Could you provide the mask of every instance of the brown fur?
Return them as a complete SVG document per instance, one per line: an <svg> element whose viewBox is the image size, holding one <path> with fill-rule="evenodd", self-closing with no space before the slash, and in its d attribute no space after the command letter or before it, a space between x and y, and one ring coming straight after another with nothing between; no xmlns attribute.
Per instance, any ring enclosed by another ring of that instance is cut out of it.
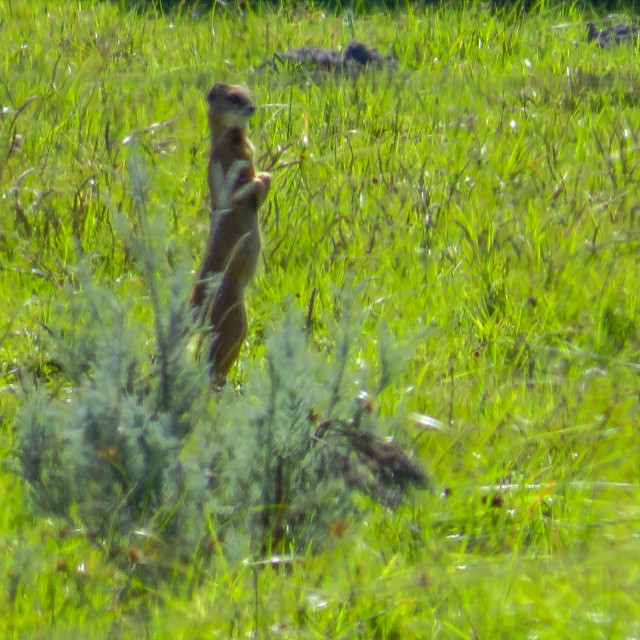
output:
<svg viewBox="0 0 640 640"><path fill-rule="evenodd" d="M261 247L257 213L269 190L270 174L254 171L254 147L246 136L246 126L255 109L250 91L242 86L215 84L208 95L211 148L208 169L208 182L211 194L211 225L204 258L192 297L191 303L195 313L203 318L214 334L208 356L218 383L223 382L229 369L237 357L247 332L247 321L244 300L244 289L254 276ZM221 280L210 309L203 313L203 304L206 300L208 284L216 274L222 275Z"/></svg>

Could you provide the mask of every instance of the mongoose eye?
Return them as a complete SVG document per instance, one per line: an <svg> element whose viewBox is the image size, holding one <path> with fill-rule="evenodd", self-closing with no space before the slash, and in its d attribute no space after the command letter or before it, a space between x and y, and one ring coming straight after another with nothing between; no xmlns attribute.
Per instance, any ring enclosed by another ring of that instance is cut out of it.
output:
<svg viewBox="0 0 640 640"><path fill-rule="evenodd" d="M242 97L236 94L231 94L228 98L229 102L234 105L239 106L243 105L245 101Z"/></svg>

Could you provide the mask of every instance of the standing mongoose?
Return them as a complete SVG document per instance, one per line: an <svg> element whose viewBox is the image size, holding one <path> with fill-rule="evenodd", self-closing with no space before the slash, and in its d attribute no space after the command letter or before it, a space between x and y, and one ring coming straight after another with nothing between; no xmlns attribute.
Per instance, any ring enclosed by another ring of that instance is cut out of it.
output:
<svg viewBox="0 0 640 640"><path fill-rule="evenodd" d="M211 194L211 223L205 254L191 301L195 313L214 334L208 356L217 382L222 383L229 369L237 357L247 330L244 290L255 273L261 247L257 213L270 188L270 174L254 171L254 149L246 134L246 126L255 109L250 91L242 86L217 83L207 95L211 146L208 168L208 183ZM214 275L222 275L211 305L204 305L209 283Z"/></svg>

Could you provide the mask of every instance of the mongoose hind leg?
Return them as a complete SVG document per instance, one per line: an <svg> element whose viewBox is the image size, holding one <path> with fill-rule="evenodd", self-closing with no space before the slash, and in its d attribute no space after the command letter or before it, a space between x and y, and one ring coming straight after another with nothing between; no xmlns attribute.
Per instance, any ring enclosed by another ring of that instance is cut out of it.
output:
<svg viewBox="0 0 640 640"><path fill-rule="evenodd" d="M230 305L225 291L221 297L216 296L211 314L213 335L208 354L208 361L211 367L215 384L220 385L224 384L229 370L237 359L247 334L247 319L244 301L241 296Z"/></svg>

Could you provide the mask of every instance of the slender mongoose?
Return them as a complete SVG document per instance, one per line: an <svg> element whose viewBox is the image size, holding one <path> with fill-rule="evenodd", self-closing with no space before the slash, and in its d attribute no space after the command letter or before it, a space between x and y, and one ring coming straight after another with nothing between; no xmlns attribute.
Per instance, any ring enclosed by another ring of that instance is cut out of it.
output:
<svg viewBox="0 0 640 640"><path fill-rule="evenodd" d="M250 91L244 87L217 83L207 95L211 146L208 168L208 183L211 194L211 223L205 254L191 300L193 310L212 332L213 337L208 357L218 382L223 382L230 367L236 359L247 330L246 310L244 304L244 289L255 273L261 247L257 213L270 188L270 174L254 171L254 149L246 134L246 126L255 109ZM216 274L222 276L212 303L203 309L209 283Z"/></svg>

